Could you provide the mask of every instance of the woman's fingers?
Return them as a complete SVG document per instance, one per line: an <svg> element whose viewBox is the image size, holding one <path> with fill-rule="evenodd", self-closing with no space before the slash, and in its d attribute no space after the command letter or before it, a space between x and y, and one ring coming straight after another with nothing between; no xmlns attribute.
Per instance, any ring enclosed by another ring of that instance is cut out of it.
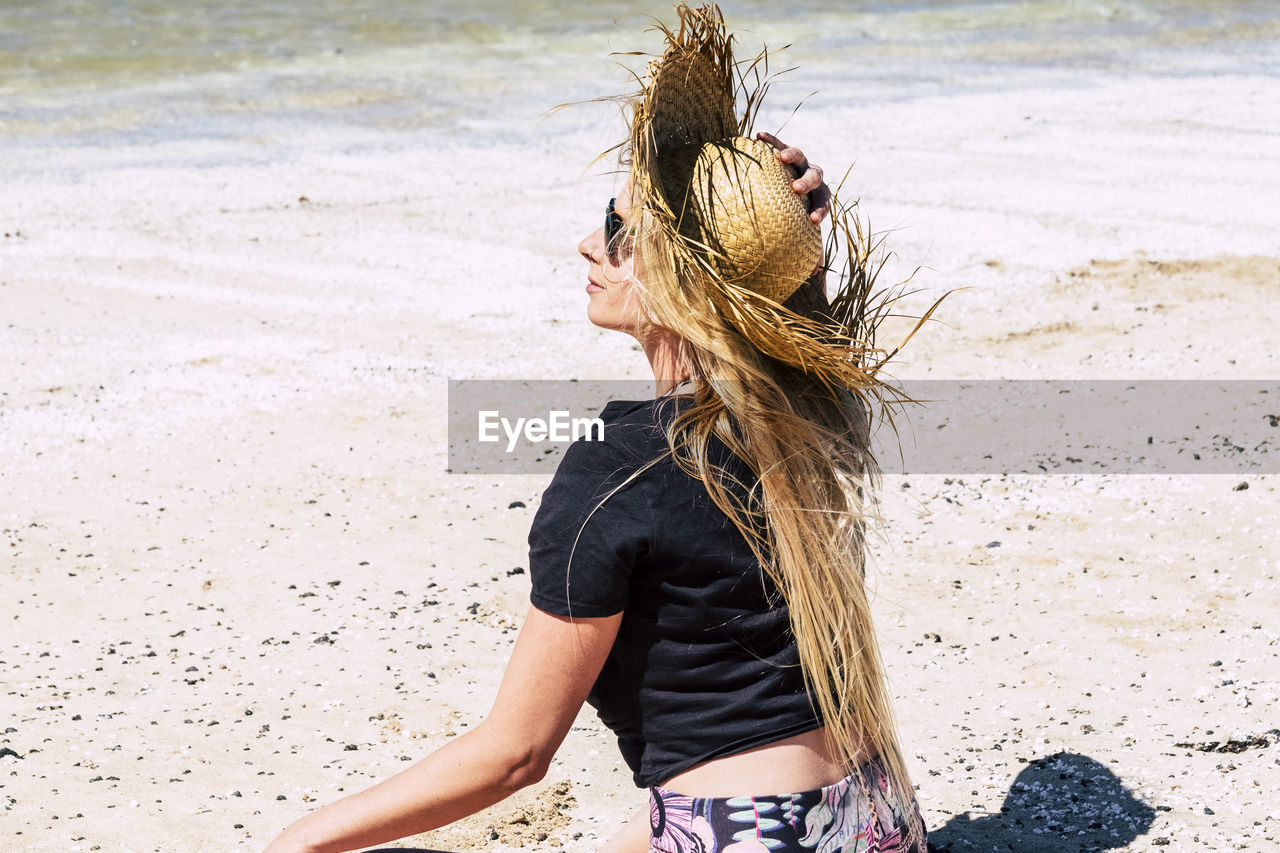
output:
<svg viewBox="0 0 1280 853"><path fill-rule="evenodd" d="M828 213L830 208L831 194L829 187L821 178L821 169L818 170L820 184L809 193L810 207L810 219L816 223L821 223Z"/></svg>
<svg viewBox="0 0 1280 853"><path fill-rule="evenodd" d="M810 219L819 224L828 214L831 195L829 187L825 184L821 167L809 162L801 150L787 145L771 134L762 131L757 133L757 137L777 148L781 161L793 167L798 176L791 184L796 193L809 196Z"/></svg>
<svg viewBox="0 0 1280 853"><path fill-rule="evenodd" d="M772 145L778 150L780 159L785 163L795 168L794 174L798 176L794 184L798 192L807 192L813 188L803 189L798 185L805 184L809 165L803 153L800 149L788 146L776 137L766 132L759 132L756 137Z"/></svg>

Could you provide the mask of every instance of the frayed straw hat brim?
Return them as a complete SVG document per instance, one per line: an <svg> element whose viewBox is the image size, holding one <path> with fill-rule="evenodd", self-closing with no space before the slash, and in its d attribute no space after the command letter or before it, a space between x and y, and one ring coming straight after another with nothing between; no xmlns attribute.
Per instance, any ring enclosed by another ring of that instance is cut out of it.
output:
<svg viewBox="0 0 1280 853"><path fill-rule="evenodd" d="M704 295L724 321L765 354L818 377L825 385L848 389L869 402L887 403L906 399L877 377L892 354L875 347L875 331L900 293L873 290L877 272L869 258L874 247L850 206L831 198L832 230L824 251L821 228L810 220L805 199L792 191L792 176L772 145L750 138L754 117L768 88L767 50L750 60L734 61L733 42L717 6L690 7L681 4L677 29L656 24L667 40L662 55L649 62L630 101L632 114L628 138L621 146L629 156L633 205L640 204L660 230L665 254L683 287ZM842 252L845 265L829 310L820 317L802 316L784 307L783 302L828 262ZM917 330L937 306L937 302L916 325Z"/></svg>

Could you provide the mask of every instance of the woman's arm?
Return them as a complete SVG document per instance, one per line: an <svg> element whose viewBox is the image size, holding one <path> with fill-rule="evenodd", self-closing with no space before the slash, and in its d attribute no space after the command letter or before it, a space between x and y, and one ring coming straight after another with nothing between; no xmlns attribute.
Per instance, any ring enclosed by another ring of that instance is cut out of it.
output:
<svg viewBox="0 0 1280 853"><path fill-rule="evenodd" d="M479 726L453 740L403 772L371 788L338 801L294 822L267 848L266 853L337 853L377 844L433 829L474 813L543 778L553 756L571 726L597 676L614 641L622 616L568 619L531 608L517 640L491 712Z"/></svg>

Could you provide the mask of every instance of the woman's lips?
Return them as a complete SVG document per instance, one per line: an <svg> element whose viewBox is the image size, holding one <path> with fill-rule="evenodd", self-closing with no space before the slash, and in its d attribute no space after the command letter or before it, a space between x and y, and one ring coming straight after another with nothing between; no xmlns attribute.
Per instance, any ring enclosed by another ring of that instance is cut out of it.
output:
<svg viewBox="0 0 1280 853"><path fill-rule="evenodd" d="M589 293L601 292L605 289L597 284L592 280L589 279L586 288L586 292Z"/></svg>

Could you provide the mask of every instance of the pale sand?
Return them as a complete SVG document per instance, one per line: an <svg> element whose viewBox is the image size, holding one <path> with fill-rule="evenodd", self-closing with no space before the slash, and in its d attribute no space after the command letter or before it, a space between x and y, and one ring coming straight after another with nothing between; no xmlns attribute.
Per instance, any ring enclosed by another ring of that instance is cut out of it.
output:
<svg viewBox="0 0 1280 853"><path fill-rule="evenodd" d="M25 151L0 188L0 522L5 550L0 699L2 828L5 850L256 850L305 810L387 776L483 718L528 599L525 536L547 478L445 474L446 378L644 377L647 367L628 339L589 326L576 240L598 224L609 180L571 181L608 138L591 118L571 134L532 136L528 150L424 140L384 152L326 153L298 147L290 160L257 166L262 141ZM1278 725L1277 485L1274 477L886 477L884 538L874 546L879 627L921 802L936 839L962 851L1011 842L995 813L1006 801L1039 839L1115 830L1118 849L1269 849L1280 841L1280 746L1263 737L1239 753L1207 751L1211 742L1260 736ZM1191 74L802 111L785 132L834 173L856 156L853 180L874 228L889 228L898 259L885 278L920 265L921 300L966 285L904 355L898 375L943 378L1276 378L1274 316L1280 293L1278 79ZM588 708L543 783L527 795L418 841L438 848L591 850L645 800ZM1089 774L1105 766L1145 807L1098 778L1099 802L1046 791L1056 765L1009 793L1020 770L1058 752ZM1039 789L1054 816L1033 818Z"/></svg>

